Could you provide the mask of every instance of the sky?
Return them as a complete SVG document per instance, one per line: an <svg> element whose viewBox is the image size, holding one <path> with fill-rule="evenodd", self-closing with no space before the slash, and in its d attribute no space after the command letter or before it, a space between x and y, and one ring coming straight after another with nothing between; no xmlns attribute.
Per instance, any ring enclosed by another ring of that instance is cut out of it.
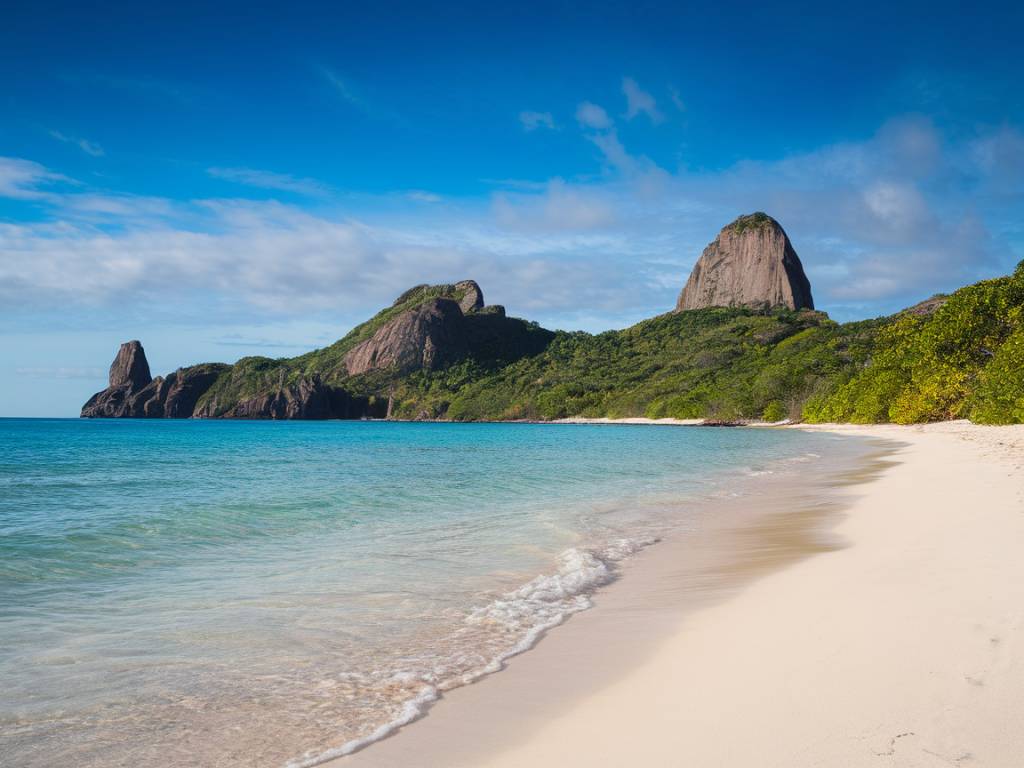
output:
<svg viewBox="0 0 1024 768"><path fill-rule="evenodd" d="M255 355L290 356L331 343L414 284L477 279L488 301L548 327L594 331L623 327L671 309L700 251L736 216L762 209L781 221L803 262L819 309L840 321L885 315L934 294L1011 271L1024 256L1024 54L1022 5L929 3L792 4L568 3L463 4L443 3L49 3L6 4L0 29L0 416L72 416L100 388L120 341L141 339L155 376L183 365Z"/></svg>

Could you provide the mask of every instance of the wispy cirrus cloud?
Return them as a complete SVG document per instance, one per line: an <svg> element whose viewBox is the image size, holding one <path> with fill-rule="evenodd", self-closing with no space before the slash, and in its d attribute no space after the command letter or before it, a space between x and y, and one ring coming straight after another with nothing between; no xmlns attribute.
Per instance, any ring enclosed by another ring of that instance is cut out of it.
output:
<svg viewBox="0 0 1024 768"><path fill-rule="evenodd" d="M366 103L357 93L350 80L334 70L323 66L320 70L322 76L333 92L349 105L364 112L369 112L368 107Z"/></svg>
<svg viewBox="0 0 1024 768"><path fill-rule="evenodd" d="M539 128L555 129L555 124L553 116L550 112L523 111L519 113L519 119L521 123L526 131L533 131Z"/></svg>
<svg viewBox="0 0 1024 768"><path fill-rule="evenodd" d="M206 170L210 176L243 185L265 189L283 191L306 196L316 197L325 196L331 193L332 188L323 182L310 178L297 177L293 175L264 170L242 167L211 167Z"/></svg>
<svg viewBox="0 0 1024 768"><path fill-rule="evenodd" d="M424 190L411 190L405 193L406 198L418 202L432 204L442 202L443 198L438 194Z"/></svg>
<svg viewBox="0 0 1024 768"><path fill-rule="evenodd" d="M0 197L29 200L40 200L55 195L51 189L53 185L74 183L72 179L48 169L43 165L27 159L8 157L0 157Z"/></svg>
<svg viewBox="0 0 1024 768"><path fill-rule="evenodd" d="M664 121L664 116L657 107L657 102L651 94L640 87L636 80L630 77L624 77L622 81L622 89L627 101L627 110L624 116L630 121L641 114L646 114L653 124L658 124Z"/></svg>
<svg viewBox="0 0 1024 768"><path fill-rule="evenodd" d="M93 157L101 157L105 155L103 148L98 144L83 138L68 136L56 130L52 130L48 133L51 137L63 143L68 143L76 146L87 154Z"/></svg>
<svg viewBox="0 0 1024 768"><path fill-rule="evenodd" d="M670 100L676 109L681 112L685 112L686 108L685 102L683 100L680 91L674 86L669 85Z"/></svg>

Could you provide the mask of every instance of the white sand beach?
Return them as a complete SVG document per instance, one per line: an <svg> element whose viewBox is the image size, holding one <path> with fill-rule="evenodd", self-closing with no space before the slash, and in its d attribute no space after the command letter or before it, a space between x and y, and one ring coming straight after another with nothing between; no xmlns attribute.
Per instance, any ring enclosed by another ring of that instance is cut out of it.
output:
<svg viewBox="0 0 1024 768"><path fill-rule="evenodd" d="M757 525L708 531L709 551L723 551L722 541L744 556L727 563L703 562L692 546L684 563L673 544L657 545L628 566L623 578L597 596L595 609L577 616L496 675L447 695L423 718L388 739L337 763L364 766L740 766L981 766L1007 768L1024 765L1024 427L982 427L956 422L916 427L799 427L862 435L889 441L893 452L839 492L845 503L815 505L813 489L789 501L800 509L770 509Z"/></svg>

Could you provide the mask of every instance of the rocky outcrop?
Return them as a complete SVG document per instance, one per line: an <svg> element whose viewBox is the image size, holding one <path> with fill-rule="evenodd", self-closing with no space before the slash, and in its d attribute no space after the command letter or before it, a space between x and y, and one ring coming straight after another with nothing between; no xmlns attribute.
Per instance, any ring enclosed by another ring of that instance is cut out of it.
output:
<svg viewBox="0 0 1024 768"><path fill-rule="evenodd" d="M153 381L143 347L138 340L122 343L109 370L108 387L92 396L83 407L81 414L84 417L109 417L116 418L138 416L144 416L144 400L151 395Z"/></svg>
<svg viewBox="0 0 1024 768"><path fill-rule="evenodd" d="M214 397L195 413L196 418L300 419L337 419L384 418L387 414L388 400L353 396L343 389L326 385L317 377L299 379L295 384L282 385L274 390L241 401L223 411Z"/></svg>
<svg viewBox="0 0 1024 768"><path fill-rule="evenodd" d="M198 400L212 385L218 376L230 367L222 364L205 364L179 369L165 377L151 378L149 366L141 342L132 341L122 344L110 369L108 388L95 394L83 407L80 416L88 418L164 417L169 418L187 418L192 416Z"/></svg>
<svg viewBox="0 0 1024 768"><path fill-rule="evenodd" d="M467 280L452 284L417 286L405 292L392 304L332 346L292 360L260 357L244 357L232 365L204 364L176 370L165 377L151 378L144 351L137 341L122 345L110 373L110 386L92 397L82 409L82 417L321 419L387 418L391 416L395 389L402 376L415 371L434 371L470 357L480 368L492 370L543 350L555 335L534 323L506 317L503 306L485 306L482 290L475 281ZM373 373L359 379L347 378Z"/></svg>
<svg viewBox="0 0 1024 768"><path fill-rule="evenodd" d="M459 303L460 308L464 314L483 309L485 305L482 291L479 285L473 280L466 280L455 283L455 293L463 292L463 296Z"/></svg>
<svg viewBox="0 0 1024 768"><path fill-rule="evenodd" d="M947 303L949 296L944 294L937 294L929 298L903 310L900 314L906 314L920 316L930 316Z"/></svg>
<svg viewBox="0 0 1024 768"><path fill-rule="evenodd" d="M811 288L800 261L787 235L778 222L766 214L759 212L740 217L723 229L712 243L708 245L694 267L677 303L676 311L722 306L759 308L786 307L793 309L814 309Z"/></svg>
<svg viewBox="0 0 1024 768"><path fill-rule="evenodd" d="M133 389L141 389L150 383L152 378L143 347L137 339L122 344L109 370L109 388L127 386Z"/></svg>
<svg viewBox="0 0 1024 768"><path fill-rule="evenodd" d="M449 298L457 302L464 315L484 308L484 299L481 287L473 280L464 280L453 284L445 284L435 285L423 284L415 286L402 293L393 303L392 307L397 307L415 302L423 301L433 297Z"/></svg>
<svg viewBox="0 0 1024 768"><path fill-rule="evenodd" d="M389 369L395 372L407 372L420 369L432 370L459 359L465 355L464 315L459 303L448 298L434 298L403 312L377 329L372 337L354 347L345 355L344 363L349 375L356 375L378 369Z"/></svg>
<svg viewBox="0 0 1024 768"><path fill-rule="evenodd" d="M193 416L199 399L207 392L219 376L231 367L223 364L205 364L184 368L180 368L166 377L154 379L155 389L151 398L144 402L144 415L148 417L179 418L189 418Z"/></svg>

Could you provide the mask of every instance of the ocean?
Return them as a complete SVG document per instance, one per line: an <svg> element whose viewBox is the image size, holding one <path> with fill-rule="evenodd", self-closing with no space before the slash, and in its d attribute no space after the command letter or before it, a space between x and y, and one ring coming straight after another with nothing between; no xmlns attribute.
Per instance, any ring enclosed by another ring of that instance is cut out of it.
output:
<svg viewBox="0 0 1024 768"><path fill-rule="evenodd" d="M838 438L789 430L585 425L34 419L0 419L0 753L4 766L308 766L356 750L420 715L442 692L490 674L574 613L589 608L593 592L614 579L624 558L666 536L683 536L716 498L755 495L759 475L812 472Z"/></svg>

